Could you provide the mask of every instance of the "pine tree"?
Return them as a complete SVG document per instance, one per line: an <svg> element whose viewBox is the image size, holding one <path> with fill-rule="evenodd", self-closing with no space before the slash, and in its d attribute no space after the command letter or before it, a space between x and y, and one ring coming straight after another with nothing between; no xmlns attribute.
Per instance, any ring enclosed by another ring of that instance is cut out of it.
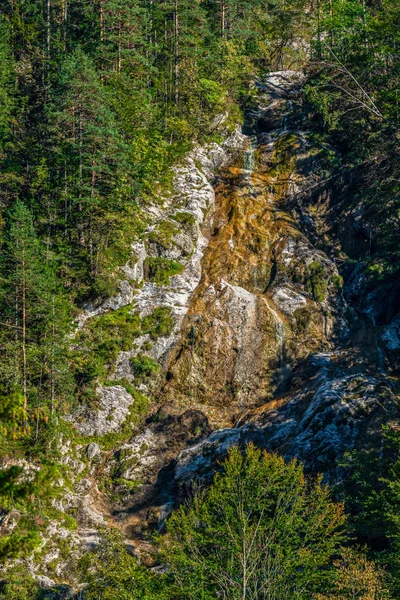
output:
<svg viewBox="0 0 400 600"><path fill-rule="evenodd" d="M145 11L136 0L102 0L100 4L100 34L99 57L100 69L103 75L114 73L124 73L129 77L135 80L136 86L141 81L146 81L146 63L144 31L144 25Z"/></svg>
<svg viewBox="0 0 400 600"><path fill-rule="evenodd" d="M63 65L61 85L54 96L54 102L50 116L55 135L53 139L53 152L55 167L62 177L59 195L62 200L63 224L68 236L68 247L73 255L69 267L76 270L79 279L83 277L88 284L100 275L105 250L113 243L129 209L128 199L130 195L130 167L128 161L128 148L121 135L109 105L111 101L108 90L103 86L93 63L79 48Z"/></svg>
<svg viewBox="0 0 400 600"><path fill-rule="evenodd" d="M69 311L67 302L57 281L54 267L46 257L45 251L34 229L31 213L21 201L17 200L10 212L9 218L10 224L3 247L1 298L3 359L1 363L2 387L2 394L11 394L19 391L23 398L23 407L26 412L26 430L32 420L30 415L35 414L36 427L41 416L38 411L55 412L56 396L68 393L66 354L66 335L68 331Z"/></svg>

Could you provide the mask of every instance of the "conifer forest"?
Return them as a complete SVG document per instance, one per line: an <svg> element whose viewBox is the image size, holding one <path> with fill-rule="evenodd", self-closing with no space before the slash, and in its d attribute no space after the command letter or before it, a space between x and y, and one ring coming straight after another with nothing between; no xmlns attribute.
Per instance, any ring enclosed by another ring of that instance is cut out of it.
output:
<svg viewBox="0 0 400 600"><path fill-rule="evenodd" d="M400 600L400 0L0 0L0 600Z"/></svg>

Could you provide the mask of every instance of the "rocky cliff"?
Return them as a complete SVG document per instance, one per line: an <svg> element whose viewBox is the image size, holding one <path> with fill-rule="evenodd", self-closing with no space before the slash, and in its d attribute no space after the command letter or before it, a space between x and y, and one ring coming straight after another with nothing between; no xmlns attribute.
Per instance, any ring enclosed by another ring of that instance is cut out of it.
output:
<svg viewBox="0 0 400 600"><path fill-rule="evenodd" d="M122 339L107 358L108 380L98 381L96 401L77 410L69 423L77 433L74 441L61 444L62 459L71 471L71 490L58 501L58 507L76 516L80 528L69 540L76 548L95 539L97 526L109 523L120 527L135 546L145 550L144 530L162 525L164 518L196 478L210 478L229 445L251 442L304 462L309 473L323 472L327 479L336 480L341 477L340 460L346 450L371 445L380 448L381 425L397 413L395 395L400 344L400 283L372 284L363 265L363 256L369 252L370 232L360 227L361 200L354 201L348 175L337 150L314 136L303 99L304 73L289 71L274 73L258 84L255 105L247 111L244 132L224 133L225 142L194 150L176 171L172 190L148 209L147 233L132 245L132 259L121 268L120 294L96 306L87 306L78 323L75 343L82 344L112 327L112 334ZM134 412L145 396L150 400L144 416ZM52 538L62 531L56 527L46 542L50 562Z"/></svg>
<svg viewBox="0 0 400 600"><path fill-rule="evenodd" d="M124 448L124 459L116 459L122 467L134 458L135 466L123 474L142 483L121 515L122 520L139 511L143 520L164 517L179 495L195 478L211 476L218 460L231 444L252 442L303 461L310 472L323 472L329 480L337 480L341 475L339 463L345 451L370 444L379 447L381 426L395 410L395 354L393 347L397 320L393 310L384 327L375 323L372 295L379 295L381 304L393 306L394 299L374 290L368 304L361 291L369 284L360 262L354 261L348 249L351 238L355 247L362 242L356 219L361 206L345 206L346 188L335 183L342 169L334 170L339 158L335 149L315 140L307 119L302 93L305 77L301 72L279 72L258 84L257 104L248 114L242 155L220 174L215 186L216 199L201 229L206 242L201 262L201 276L189 300L187 313L181 323L179 336L169 354L154 394L160 409ZM337 232L345 222L346 234ZM143 443L140 459L136 449Z"/></svg>

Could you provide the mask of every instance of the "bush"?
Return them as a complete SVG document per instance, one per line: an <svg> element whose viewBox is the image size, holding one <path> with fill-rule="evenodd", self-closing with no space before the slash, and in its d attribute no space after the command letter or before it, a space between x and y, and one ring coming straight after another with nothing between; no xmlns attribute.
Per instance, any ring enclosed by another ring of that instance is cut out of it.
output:
<svg viewBox="0 0 400 600"><path fill-rule="evenodd" d="M167 307L157 307L151 315L144 317L142 321L142 332L150 334L151 338L155 340L159 337L168 337L172 332L174 322L171 315L171 308Z"/></svg>
<svg viewBox="0 0 400 600"><path fill-rule="evenodd" d="M145 264L145 269L147 277L158 285L169 285L171 276L181 273L184 267L179 262L160 257L151 257L146 259Z"/></svg>
<svg viewBox="0 0 400 600"><path fill-rule="evenodd" d="M307 270L306 275L305 284L306 290L310 292L315 302L322 302L326 299L327 289L327 284L325 271L323 266L317 261L313 261L309 266Z"/></svg>
<svg viewBox="0 0 400 600"><path fill-rule="evenodd" d="M385 585L385 572L372 561L367 558L363 552L350 548L341 548L340 554L340 558L334 561L334 565L336 569L333 587L334 591L326 595L318 595L316 600L351 600L358 598L361 600L382 600L389 599L389 595Z"/></svg>
<svg viewBox="0 0 400 600"><path fill-rule="evenodd" d="M131 366L134 374L139 380L143 380L149 377L158 373L160 369L160 365L156 360L151 357L146 356L140 353L136 357L131 358Z"/></svg>
<svg viewBox="0 0 400 600"><path fill-rule="evenodd" d="M84 595L85 600L167 600L168 596L164 595L162 590L164 578L153 574L144 567L139 565L137 559L127 552L124 537L117 529L103 531L98 547L92 552L85 554L80 564L80 570L83 578L87 583Z"/></svg>

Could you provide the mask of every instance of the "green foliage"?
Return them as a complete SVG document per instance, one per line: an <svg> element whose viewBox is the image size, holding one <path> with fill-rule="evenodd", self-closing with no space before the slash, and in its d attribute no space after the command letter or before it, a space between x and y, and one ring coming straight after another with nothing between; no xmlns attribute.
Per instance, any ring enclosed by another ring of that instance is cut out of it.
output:
<svg viewBox="0 0 400 600"><path fill-rule="evenodd" d="M191 502L174 512L167 522L167 534L156 537L162 554L156 560L162 560L166 568L159 574L140 565L132 555L121 532L115 529L104 529L98 547L83 556L80 562L81 577L86 583L84 600L186 599L213 600L220 598L232 600L246 598L292 600L296 598L322 600L364 598L368 600L382 600L387 598L384 571L378 567L359 550L342 546L344 518L342 505L332 502L328 489L318 481L312 482L306 479L301 466L294 461L286 465L283 459L248 445L244 454L238 447L232 448L210 488L197 491ZM113 482L124 487L128 482L117 479Z"/></svg>
<svg viewBox="0 0 400 600"><path fill-rule="evenodd" d="M183 271L184 266L176 261L160 257L148 257L145 262L145 271L149 279L158 285L169 285L169 280L171 276L179 274Z"/></svg>
<svg viewBox="0 0 400 600"><path fill-rule="evenodd" d="M163 583L164 577L153 574L144 567L139 565L137 558L128 553L121 533L115 529L104 530L99 546L94 551L86 553L81 561L80 566L83 578L88 584L85 590L85 600L169 600L169 596L163 594Z"/></svg>
<svg viewBox="0 0 400 600"><path fill-rule="evenodd" d="M121 266L131 259L131 241L143 238L150 223L144 209L149 202L155 203L172 181L173 166L194 143L218 140L225 129L231 130L242 120L241 107L252 103L251 81L268 70L301 66L310 40L313 60L307 93L308 108L323 145L317 158L332 168L341 167L326 141L338 145L349 166L381 156L362 192L368 220L383 250L365 260L368 275L379 280L397 276L399 252L398 225L399 214L398 157L399 5L391 0L336 0L314 3L312 10L304 0L189 1L95 0L60 2L41 3L30 0L3 1L0 10L0 176L1 191L0 336L1 453L26 458L39 469L30 479L19 466L1 471L0 496L3 511L18 508L23 517L18 531L2 537L3 556L32 548L37 541L35 525L25 516L47 510L62 472L54 462L63 416L76 401L96 402L96 382L115 384L111 379L118 352L131 349L137 336L148 334L151 340L171 334L173 323L169 310L160 308L141 320L131 306L90 320L72 342L73 320L85 301L108 297L116 291ZM91 597L125 597L146 597L138 570L138 591L125 579L114 579L102 569L101 591L91 574ZM397 547L396 469L378 484L385 490L385 516L392 548ZM180 228L194 225L193 216L183 210L158 226L148 240L169 248ZM182 272L183 264L154 256L145 262L146 277L158 285L169 285L170 277ZM225 499L228 514L232 509L220 476L209 495L195 501L207 517L206 501L210 503L210 532L219 534L215 496ZM147 400L127 382L120 382L136 399L125 429L101 441L110 448L146 410ZM318 303L325 299L327 287L321 264L314 262L306 275L306 287ZM284 135L276 153L276 172L283 173L290 163L297 138ZM157 374L159 363L141 353L131 363L138 382ZM294 531L289 553L282 555L275 540L270 549L293 577L298 535ZM7 584L1 593L10 598L34 596L34 584L14 580L14 589ZM300 484L299 467L289 465L305 507L318 486L308 496ZM118 569L114 554L125 566L125 558L110 541L111 554L99 554ZM310 314L296 313L299 331L308 328ZM206 572L189 561L196 584ZM203 598L214 593L215 579L210 578L204 587ZM205 534L193 520L202 550ZM263 502L254 474L255 501ZM294 511L300 533L305 521ZM308 561L298 580L312 569ZM179 513L188 524L193 513ZM285 468L275 460L276 472ZM340 288L340 279L329 282Z"/></svg>
<svg viewBox="0 0 400 600"><path fill-rule="evenodd" d="M28 575L25 569L15 567L7 573L7 579L0 584L0 600L40 600L41 595L38 586L33 577Z"/></svg>
<svg viewBox="0 0 400 600"><path fill-rule="evenodd" d="M167 307L158 307L153 312L153 313L147 316L142 319L142 333L149 333L152 339L155 340L159 337L167 337L172 333L173 325L173 320L171 314L171 308Z"/></svg>
<svg viewBox="0 0 400 600"><path fill-rule="evenodd" d="M1 561L28 556L41 543L40 530L35 517L40 516L43 525L41 517L45 515L46 507L51 505L51 501L60 493L60 478L63 472L55 462L48 463L44 461L40 467L33 465L28 468L16 465L0 470L0 510L5 511L11 511L10 517L13 524L0 539L0 557Z"/></svg>
<svg viewBox="0 0 400 600"><path fill-rule="evenodd" d="M3 562L6 559L12 559L26 557L30 555L34 549L40 546L41 538L32 520L24 518L25 519L20 519L15 528L11 533L4 535L0 538L0 558Z"/></svg>
<svg viewBox="0 0 400 600"><path fill-rule="evenodd" d="M244 455L239 448L233 448L223 466L222 473L217 474L210 489L196 494L191 506L183 506L170 517L167 524L168 534L162 541L167 561L181 591L182 597L209 599L220 597L234 599L247 597L270 598L273 593L280 599L309 598L330 583L331 573L328 567L342 537L340 532L344 521L342 506L334 504L330 499L328 489L318 481L311 484L305 478L301 466L294 461L286 465L281 457L261 451L249 444Z"/></svg>
<svg viewBox="0 0 400 600"><path fill-rule="evenodd" d="M148 378L153 375L157 374L160 369L159 363L154 359L141 353L140 352L137 356L133 357L130 361L133 372L135 376L139 381Z"/></svg>
<svg viewBox="0 0 400 600"><path fill-rule="evenodd" d="M336 289L336 290L341 291L342 291L344 282L343 277L339 275L336 275L331 278L331 282Z"/></svg>
<svg viewBox="0 0 400 600"><path fill-rule="evenodd" d="M13 79L13 75L15 67L11 51L10 40L10 35L8 23L4 19L0 17L0 152L0 160L3 161L5 157L3 153L6 149L6 144L11 133L11 121L15 100L14 96L15 92L15 85Z"/></svg>
<svg viewBox="0 0 400 600"><path fill-rule="evenodd" d="M105 384L116 385L115 381L108 379L113 373L119 352L131 350L135 339L141 335L148 334L152 340L172 334L173 322L170 307L158 307L149 315L141 319L138 313L134 311L134 303L112 312L92 318L75 338L80 346L71 353L73 372L78 392L88 401L96 401L95 391L96 381L100 381ZM123 382L124 386L130 394L131 392L127 387L127 383Z"/></svg>
<svg viewBox="0 0 400 600"><path fill-rule="evenodd" d="M305 276L305 286L306 290L312 294L314 301L319 302L324 302L326 298L327 290L327 283L325 270L323 266L317 261L313 261L308 267Z"/></svg>
<svg viewBox="0 0 400 600"><path fill-rule="evenodd" d="M133 305L129 305L100 317L94 317L92 321L77 338L78 343L82 339L83 348L75 353L75 378L78 385L90 383L95 378L104 378L112 374L119 351L126 351L130 349L135 338L141 334L139 314L133 312Z"/></svg>
<svg viewBox="0 0 400 600"><path fill-rule="evenodd" d="M390 427L384 427L384 452L380 453L373 449L345 454L342 465L345 470L346 476L343 486L346 502L346 506L350 516L350 525L354 533L362 543L368 543L374 553L376 560L388 566L391 578L390 587L397 599L400 592L400 441L397 422L392 422Z"/></svg>
<svg viewBox="0 0 400 600"><path fill-rule="evenodd" d="M312 322L312 311L307 307L299 308L294 311L294 317L296 320L296 328L299 333L304 333Z"/></svg>
<svg viewBox="0 0 400 600"><path fill-rule="evenodd" d="M195 221L194 217L191 213L184 211L179 211L181 212L174 213L171 218L183 225L194 225Z"/></svg>
<svg viewBox="0 0 400 600"><path fill-rule="evenodd" d="M21 393L15 392L7 396L2 397L0 401L0 421L1 425L0 432L0 438L6 438L10 436L13 439L17 439L28 432L29 424L29 414L24 397Z"/></svg>
<svg viewBox="0 0 400 600"><path fill-rule="evenodd" d="M148 241L157 243L164 246L164 247L168 248L172 245L174 237L180 232L180 228L175 224L168 221L163 221L157 225L155 229L149 233L148 237Z"/></svg>

